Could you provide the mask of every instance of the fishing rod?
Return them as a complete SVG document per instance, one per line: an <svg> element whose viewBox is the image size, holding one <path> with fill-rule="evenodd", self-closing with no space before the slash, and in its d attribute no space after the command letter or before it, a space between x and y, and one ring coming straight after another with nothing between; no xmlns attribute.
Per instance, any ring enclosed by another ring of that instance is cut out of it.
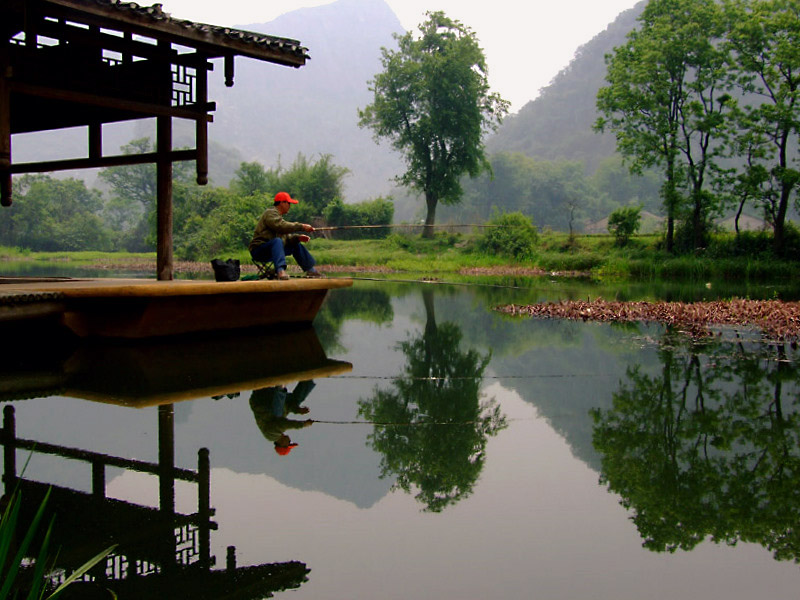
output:
<svg viewBox="0 0 800 600"><path fill-rule="evenodd" d="M416 224L386 224L384 225L347 225L333 226L315 227L313 231L328 231L354 229L367 229L390 228L426 228L424 229L439 228L470 227L481 228L489 228L502 227L502 225L486 224L442 224L438 225Z"/></svg>

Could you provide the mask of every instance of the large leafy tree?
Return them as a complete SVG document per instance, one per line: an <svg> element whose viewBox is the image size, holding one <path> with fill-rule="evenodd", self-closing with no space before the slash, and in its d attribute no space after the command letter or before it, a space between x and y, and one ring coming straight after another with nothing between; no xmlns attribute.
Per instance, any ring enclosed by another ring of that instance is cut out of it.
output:
<svg viewBox="0 0 800 600"><path fill-rule="evenodd" d="M646 168L657 166L663 169L662 195L668 221L667 248L673 250L674 222L680 216L690 223L694 247L701 247L708 222L715 209L712 195L707 192L708 179L718 168L718 159L725 147L726 117L731 105L727 90L724 46L718 43L724 31L719 6L714 0L651 0L640 17L640 26L629 35L628 42L608 58L607 85L598 92L597 106L603 116L596 122L596 129L614 131L618 149L629 162L631 170L640 174ZM679 215L683 190L688 198L685 213Z"/></svg>
<svg viewBox="0 0 800 600"><path fill-rule="evenodd" d="M792 150L796 148L800 131L800 0L726 0L725 5L730 31L727 39L732 49L730 68L737 74L737 82L748 99L741 107L737 140L738 152L747 159L746 166L739 175L737 188L757 197L764 206L773 226L775 252L780 255L784 253L784 228L790 198L800 179L800 172L792 158Z"/></svg>
<svg viewBox="0 0 800 600"><path fill-rule="evenodd" d="M432 237L437 203L458 204L462 194L460 181L464 173L474 177L490 167L484 151L483 136L487 130L496 128L508 109L508 102L490 91L484 54L472 30L441 12L428 12L426 21L419 26L420 36L415 38L411 32L394 36L398 43L397 50L382 48L382 63L384 70L371 81L370 89L374 94L373 102L359 112L360 126L373 129L376 139L386 138L405 156L407 171L397 179L404 185L424 194L427 211L423 236Z"/></svg>

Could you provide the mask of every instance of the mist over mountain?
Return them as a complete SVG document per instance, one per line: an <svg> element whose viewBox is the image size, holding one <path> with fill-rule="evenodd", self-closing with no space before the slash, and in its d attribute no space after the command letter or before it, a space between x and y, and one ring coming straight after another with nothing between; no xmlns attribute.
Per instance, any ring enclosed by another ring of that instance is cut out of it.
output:
<svg viewBox="0 0 800 600"><path fill-rule="evenodd" d="M263 64L253 60L237 59L235 86L226 89L220 78L215 77L209 95L218 102L218 111L209 136L222 144L240 149L246 160L255 160L267 166L290 165L299 152L313 159L322 154L332 154L335 164L349 168L351 172L345 179L347 201L359 201L387 193L391 186L389 179L402 170L401 158L386 144L377 145L373 140L371 131L359 128L357 110L366 106L372 99L367 83L380 69L381 47L393 47L393 34L404 32L399 20L384 0L340 0L331 4L292 11L268 23L244 24L242 29L297 39L307 48L311 58L303 68L295 69Z"/></svg>
<svg viewBox="0 0 800 600"><path fill-rule="evenodd" d="M489 153L502 152L518 152L531 157L546 160L566 160L583 162L591 173L602 160L616 153L614 136L610 133L600 134L593 132L592 127L598 116L595 103L598 90L605 84L605 56L625 43L627 35L634 27L647 2L643 1L621 13L613 23L587 43L578 48L573 59L535 99L527 103L517 114L509 116L494 135L486 141Z"/></svg>
<svg viewBox="0 0 800 600"><path fill-rule="evenodd" d="M393 33L403 33L403 26L385 0L340 0L326 5L292 11L269 22L242 24L238 28L299 40L307 49L311 58L303 68L295 69L237 57L234 87L225 88L221 61L217 61L209 79L209 98L218 104L209 131L211 184L226 186L242 161L256 161L268 167L290 166L300 152L313 161L323 154L332 154L333 162L350 170L345 179L345 200L352 203L391 193L396 199L395 220L409 219L420 203L409 200L405 190L397 190L392 179L404 170L403 158L386 143L376 144L370 130L358 128L358 111L372 100L368 82L381 70L381 47L394 47ZM624 40L646 2L624 13L604 31L578 50L574 59L539 96L505 121L499 130L486 141L489 152L519 152L535 158L583 160L590 171L603 158L614 153L613 136L593 134L591 126L595 119L595 96L606 75L603 56ZM78 129L14 137L14 161L21 162L87 156L87 131ZM136 138L156 136L154 119L104 126L104 154L118 154L121 146ZM193 147L193 126L189 121L174 119L174 147ZM93 184L96 171L68 172Z"/></svg>

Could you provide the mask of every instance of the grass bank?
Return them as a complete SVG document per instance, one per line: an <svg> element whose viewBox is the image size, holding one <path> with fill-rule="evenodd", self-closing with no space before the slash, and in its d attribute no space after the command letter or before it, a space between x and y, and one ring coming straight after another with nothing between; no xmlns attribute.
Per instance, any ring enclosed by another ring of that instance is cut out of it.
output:
<svg viewBox="0 0 800 600"><path fill-rule="evenodd" d="M756 243L751 240L749 249L733 242L733 235L722 235L706 250L691 255L675 256L663 251L661 236L635 236L623 247L616 246L613 236L603 235L570 236L558 233L542 233L531 254L518 259L498 253L490 254L477 251L476 236L472 234L441 233L431 239L395 234L380 240L343 240L313 239L308 245L321 267L336 271L397 272L435 276L446 274L478 275L555 273L565 275L581 275L600 280L652 281L657 280L780 280L800 277L800 260L780 260L772 256L763 241ZM142 270L154 269L156 253L50 252L31 252L9 248L0 248L0 260L12 261L63 262L72 265L98 268ZM176 260L176 271L208 270L208 261L191 262ZM250 256L244 248L237 252L220 252L217 258L238 258L244 266L250 264Z"/></svg>

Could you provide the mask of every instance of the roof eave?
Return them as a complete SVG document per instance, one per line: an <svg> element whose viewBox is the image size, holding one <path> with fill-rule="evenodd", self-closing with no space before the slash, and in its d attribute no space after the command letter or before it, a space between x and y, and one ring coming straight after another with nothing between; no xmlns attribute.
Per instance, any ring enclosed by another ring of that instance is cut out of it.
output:
<svg viewBox="0 0 800 600"><path fill-rule="evenodd" d="M109 10L109 5L83 0L41 0L46 4L92 16L108 25L112 23L124 24L127 29L134 29L142 35L160 34L164 39L174 43L198 48L210 56L240 55L260 60L297 68L303 66L308 58L307 49L296 40L265 35L247 31L184 20L176 19L161 11L160 5L145 7L137 7L138 10ZM130 6L134 3L116 2L111 1L120 7Z"/></svg>

